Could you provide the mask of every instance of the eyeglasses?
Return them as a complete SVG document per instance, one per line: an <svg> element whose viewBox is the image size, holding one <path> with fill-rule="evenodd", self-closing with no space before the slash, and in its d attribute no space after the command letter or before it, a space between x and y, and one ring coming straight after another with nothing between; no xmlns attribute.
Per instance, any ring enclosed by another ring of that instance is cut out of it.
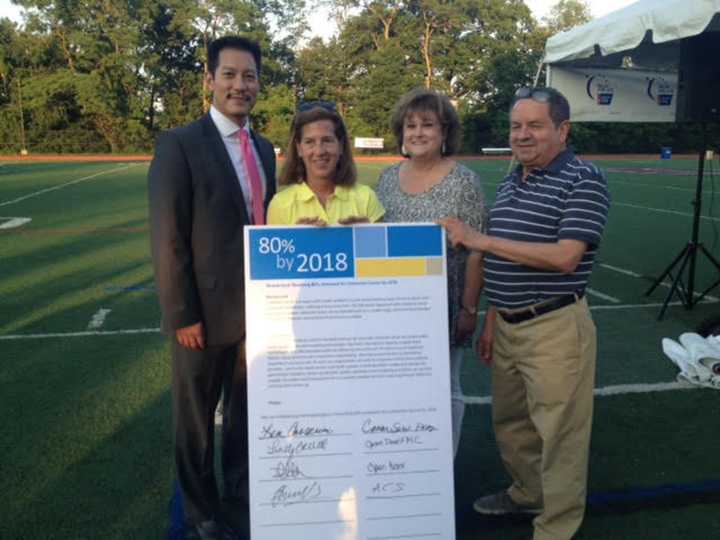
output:
<svg viewBox="0 0 720 540"><path fill-rule="evenodd" d="M307 101L301 102L298 106L298 112L305 112L315 108L321 108L327 111L333 112L337 112L335 103L327 101L316 100L314 101Z"/></svg>
<svg viewBox="0 0 720 540"><path fill-rule="evenodd" d="M522 87L515 92L515 101L522 99L528 99L528 98L541 103L548 103L552 98L552 94L548 91L544 89L540 89L527 87Z"/></svg>

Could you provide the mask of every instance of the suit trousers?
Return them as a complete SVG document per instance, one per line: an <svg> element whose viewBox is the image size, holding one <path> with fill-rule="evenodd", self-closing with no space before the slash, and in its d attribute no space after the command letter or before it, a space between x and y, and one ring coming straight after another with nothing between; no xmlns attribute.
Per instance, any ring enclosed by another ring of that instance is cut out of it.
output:
<svg viewBox="0 0 720 540"><path fill-rule="evenodd" d="M508 493L515 503L544 509L534 521L534 540L562 540L572 538L582 523L585 509L588 461L592 422L596 353L596 330L584 298L575 303L524 322L511 325L497 315L493 347L492 388L492 412L495 434L503 462L513 481Z"/></svg>
<svg viewBox="0 0 720 540"><path fill-rule="evenodd" d="M220 502L214 467L215 412L222 390L223 402L223 414L221 458L223 474L223 498L239 502L246 509L249 501L247 414L247 392L244 341L227 346L207 347L203 350L193 350L184 347L172 339L172 401L175 456L178 481L182 492L187 525L219 517L220 511Z"/></svg>

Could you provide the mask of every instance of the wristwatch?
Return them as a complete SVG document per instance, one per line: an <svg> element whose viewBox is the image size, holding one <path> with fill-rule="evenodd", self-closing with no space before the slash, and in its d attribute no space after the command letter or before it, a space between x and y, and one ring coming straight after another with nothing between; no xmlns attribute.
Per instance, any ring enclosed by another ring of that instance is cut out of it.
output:
<svg viewBox="0 0 720 540"><path fill-rule="evenodd" d="M474 307L470 307L463 305L461 305L461 310L465 311L470 314L473 315L477 315L477 307L473 306Z"/></svg>

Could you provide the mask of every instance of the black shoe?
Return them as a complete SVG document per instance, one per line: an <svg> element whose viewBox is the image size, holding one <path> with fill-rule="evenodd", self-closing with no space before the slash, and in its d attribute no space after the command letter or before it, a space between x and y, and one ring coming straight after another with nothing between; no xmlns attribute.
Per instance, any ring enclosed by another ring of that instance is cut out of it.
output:
<svg viewBox="0 0 720 540"><path fill-rule="evenodd" d="M186 540L240 540L240 536L228 526L221 522L214 520L208 520L192 525L186 526L185 537Z"/></svg>
<svg viewBox="0 0 720 540"><path fill-rule="evenodd" d="M505 490L497 493L485 496L478 499L474 502L473 507L475 511L481 514L488 515L528 514L533 515L537 515L542 513L542 508L531 507L520 505L515 502Z"/></svg>

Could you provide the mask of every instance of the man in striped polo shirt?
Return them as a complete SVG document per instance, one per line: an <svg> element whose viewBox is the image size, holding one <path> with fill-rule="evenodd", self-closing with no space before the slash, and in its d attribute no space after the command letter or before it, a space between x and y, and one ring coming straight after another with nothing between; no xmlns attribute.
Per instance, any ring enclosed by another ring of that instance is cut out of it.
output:
<svg viewBox="0 0 720 540"><path fill-rule="evenodd" d="M487 233L480 233L452 218L441 220L452 243L485 253L485 290L490 304L477 348L480 359L492 365L492 418L499 449L513 484L506 490L479 498L473 506L480 514L534 514L534 540L571 539L581 524L585 508L587 469L592 416L596 350L596 334L584 294L607 218L609 195L603 174L592 164L576 157L565 145L570 129L570 107L564 95L551 88L523 88L517 92L511 108L510 144L519 165L499 186L495 203L489 214Z"/></svg>

